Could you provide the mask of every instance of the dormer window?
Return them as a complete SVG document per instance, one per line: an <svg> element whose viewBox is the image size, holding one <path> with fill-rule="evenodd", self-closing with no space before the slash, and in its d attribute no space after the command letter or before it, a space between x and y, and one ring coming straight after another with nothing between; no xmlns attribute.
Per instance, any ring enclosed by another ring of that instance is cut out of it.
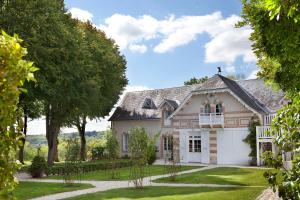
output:
<svg viewBox="0 0 300 200"><path fill-rule="evenodd" d="M146 98L145 100L142 108L147 109L156 109L156 107L152 99L150 98Z"/></svg>

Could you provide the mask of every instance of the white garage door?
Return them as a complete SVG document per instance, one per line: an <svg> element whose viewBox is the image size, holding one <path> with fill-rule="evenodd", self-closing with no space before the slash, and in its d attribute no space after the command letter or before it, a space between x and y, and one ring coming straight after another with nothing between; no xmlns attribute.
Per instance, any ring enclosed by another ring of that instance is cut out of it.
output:
<svg viewBox="0 0 300 200"><path fill-rule="evenodd" d="M243 141L248 134L249 134L248 129L249 128L237 129L228 129L230 128L218 131L217 132L217 156L218 164L227 164L244 165L248 165L249 163L249 158L250 148L248 144Z"/></svg>

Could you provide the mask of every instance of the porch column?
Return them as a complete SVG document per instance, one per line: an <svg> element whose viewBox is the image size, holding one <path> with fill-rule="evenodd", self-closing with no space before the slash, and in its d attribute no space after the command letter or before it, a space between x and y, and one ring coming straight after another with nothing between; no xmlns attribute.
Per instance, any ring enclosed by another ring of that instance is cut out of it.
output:
<svg viewBox="0 0 300 200"><path fill-rule="evenodd" d="M259 144L258 131L258 127L256 127L256 140L257 154L257 166L260 166L260 154L259 147L260 149Z"/></svg>
<svg viewBox="0 0 300 200"><path fill-rule="evenodd" d="M211 130L209 133L209 150L210 164L217 164L217 134L216 130Z"/></svg>

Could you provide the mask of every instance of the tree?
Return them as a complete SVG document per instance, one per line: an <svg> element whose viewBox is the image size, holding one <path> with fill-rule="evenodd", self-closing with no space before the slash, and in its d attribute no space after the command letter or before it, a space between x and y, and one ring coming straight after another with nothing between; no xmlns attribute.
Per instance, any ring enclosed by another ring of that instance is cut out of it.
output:
<svg viewBox="0 0 300 200"><path fill-rule="evenodd" d="M279 155L272 155L268 154L266 160L268 165L276 168L275 172L269 170L265 175L274 190L278 189L280 197L284 199L300 199L300 184L299 180L300 172L299 146L300 120L300 93L300 84L299 80L300 76L300 62L299 58L300 54L300 28L299 23L300 17L299 0L284 1L272 0L254 0L248 1L244 0L242 13L243 21L238 24L238 26L245 26L250 25L253 31L250 38L254 43L252 47L258 59L258 64L260 68L258 76L265 78L269 82L287 92L287 97L291 100L290 104L284 107L278 113L272 122L271 127L271 134L278 134L275 140L275 142L280 150L293 152L293 166L291 171L284 168L284 164L285 160Z"/></svg>
<svg viewBox="0 0 300 200"><path fill-rule="evenodd" d="M242 13L243 21L238 24L238 26L250 26L253 30L250 38L253 42L252 47L258 59L258 63L260 70L257 75L278 86L285 91L290 92L296 92L300 90L300 84L299 80L300 74L300 47L299 49L300 42L299 40L300 36L299 15L300 17L299 0L286 0L282 1L276 0L251 0L249 1L243 0L243 8Z"/></svg>
<svg viewBox="0 0 300 200"><path fill-rule="evenodd" d="M0 1L1 8L0 13L0 26L9 33L18 33L24 40L24 44L28 49L28 57L35 62L40 69L36 75L37 81L37 86L29 84L27 89L32 92L30 93L43 104L43 113L46 117L46 136L48 143L48 165L53 165L54 158L57 153L57 139L60 129L68 119L70 114L77 106L82 92L78 88L83 77L89 75L84 72L84 66L82 62L82 57L84 54L81 43L81 34L78 30L78 22L71 18L70 14L66 14L66 10L63 1L59 0L47 1L49 0L31 1L24 1L20 0L12 1Z"/></svg>
<svg viewBox="0 0 300 200"><path fill-rule="evenodd" d="M132 166L130 172L130 177L136 188L142 188L143 186L143 179L145 175L144 171L144 167L145 167L149 159L152 155L153 148L152 148L155 143L156 137L151 138L147 133L145 129L141 127L133 127L129 132L129 147L130 157L133 165Z"/></svg>
<svg viewBox="0 0 300 200"><path fill-rule="evenodd" d="M87 122L87 118L92 119L98 119L107 115L108 115L113 106L116 104L122 91L127 84L127 80L125 74L126 66L126 62L124 58L120 53L114 41L108 39L104 33L96 28L89 22L84 23L79 21L79 27L82 32L82 46L81 50L83 51L84 72L81 72L87 75L82 77L78 89L82 92L78 99L77 104L71 116L70 115L69 125L77 127L81 140L81 159L85 161L86 155L86 150L85 127Z"/></svg>
<svg viewBox="0 0 300 200"><path fill-rule="evenodd" d="M112 162L111 167L111 178L113 179L117 178L116 167L117 169L116 162L116 158L118 158L119 154L119 144L117 139L113 133L111 129L106 131L106 148L108 152L109 158L110 158Z"/></svg>
<svg viewBox="0 0 300 200"><path fill-rule="evenodd" d="M18 109L19 97L20 93L26 90L22 87L25 81L26 80L30 81L34 80L33 73L36 69L30 61L23 60L27 53L27 50L20 45L21 40L17 36L11 37L4 32L0 36L0 87L1 91L0 96L0 159L0 195L7 195L14 187L16 183L13 175L16 171L18 167L15 154L18 147L18 142L22 135L22 112ZM5 196L6 200L11 197Z"/></svg>
<svg viewBox="0 0 300 200"><path fill-rule="evenodd" d="M184 82L184 85L188 85L199 84L204 82L208 80L208 76L207 76L197 79L198 78L194 77L189 80Z"/></svg>

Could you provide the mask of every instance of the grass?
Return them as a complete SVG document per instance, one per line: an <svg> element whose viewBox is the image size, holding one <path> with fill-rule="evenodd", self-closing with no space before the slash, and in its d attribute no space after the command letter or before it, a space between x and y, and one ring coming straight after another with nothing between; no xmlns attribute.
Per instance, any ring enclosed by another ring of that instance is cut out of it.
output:
<svg viewBox="0 0 300 200"><path fill-rule="evenodd" d="M132 188L120 189L116 189L90 194L69 198L69 200L99 200L103 199L108 200L124 199L128 199L159 200L175 200L179 199L190 200L197 200L201 199L206 200L214 200L218 199L227 200L252 200L256 198L261 192L263 188L207 188L203 187L199 188L191 187L146 187L143 189L136 189Z"/></svg>
<svg viewBox="0 0 300 200"><path fill-rule="evenodd" d="M65 184L61 183L53 183L33 182L20 182L16 189L15 189L13 193L18 200L24 200L47 195L63 192L65 192L77 190L89 188L92 188L93 186L89 184L74 184L71 186L66 186Z"/></svg>
<svg viewBox="0 0 300 200"><path fill-rule="evenodd" d="M98 171L88 172L81 175L81 180L95 180L100 181L111 180L111 170L100 170ZM150 165L145 167L145 176L151 176L164 174L168 173L163 165ZM117 178L112 180L128 180L129 180L130 171L130 167L126 167L117 169L116 168ZM200 168L199 167L189 166L181 166L181 171L188 170L196 168ZM63 179L63 177L61 176L50 176L46 178L53 179Z"/></svg>
<svg viewBox="0 0 300 200"><path fill-rule="evenodd" d="M224 167L217 168L191 173L180 175L176 177L175 183L184 183L219 184L229 184L234 185L255 186L266 186L267 182L263 176L263 174L266 170L261 169L247 168ZM153 181L156 182L171 182L170 178L163 178Z"/></svg>

